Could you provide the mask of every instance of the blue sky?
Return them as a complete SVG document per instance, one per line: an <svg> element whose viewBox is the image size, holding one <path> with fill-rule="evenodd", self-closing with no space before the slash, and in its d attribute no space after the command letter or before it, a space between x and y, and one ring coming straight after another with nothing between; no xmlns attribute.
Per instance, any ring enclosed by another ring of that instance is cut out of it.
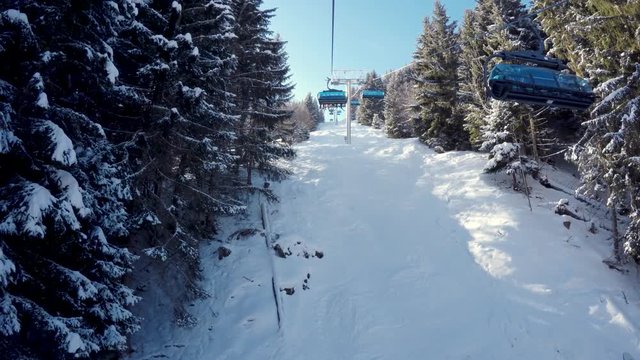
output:
<svg viewBox="0 0 640 360"><path fill-rule="evenodd" d="M411 62L417 39L423 29L423 20L425 16L431 16L433 9L433 0L336 0L334 63L334 69L354 69L370 71L375 70L381 74ZM294 95L296 99L302 99L309 91L315 96L317 92L326 88L326 79L330 74L331 50L331 0L264 0L262 9L277 8L275 16L271 21L271 30L280 34L287 43L286 49L292 74L292 82L296 84ZM461 21L465 9L473 8L476 0L442 0L451 19Z"/></svg>

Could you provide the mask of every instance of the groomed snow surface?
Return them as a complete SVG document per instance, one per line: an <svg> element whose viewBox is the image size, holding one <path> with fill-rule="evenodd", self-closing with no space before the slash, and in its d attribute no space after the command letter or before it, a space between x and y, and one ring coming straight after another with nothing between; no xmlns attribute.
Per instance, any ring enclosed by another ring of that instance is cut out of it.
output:
<svg viewBox="0 0 640 360"><path fill-rule="evenodd" d="M532 182L532 213L523 194L512 191L508 176L481 174L487 154L460 152L436 154L414 139L387 140L381 131L354 124L352 145L344 144L345 125L325 124L312 134L310 140L296 146L298 157L289 164L294 174L289 180L272 185L282 202L269 205L272 238L288 256L282 259L266 248L263 233L246 236L230 235L244 228L262 229L258 203L245 219L225 221L226 232L202 248L205 287L212 297L189 304L188 310L198 318L198 324L188 329L168 325L173 311L169 300L142 293L146 298L134 309L145 318L140 332L133 337L131 359L282 359L328 360L341 359L439 359L522 360L563 359L589 360L620 359L625 351L640 359L640 311L639 276L634 268L625 274L608 268L602 261L610 255L610 235L605 229L591 235L586 223L571 219L570 230L562 225L567 219L553 213L553 206L560 198L570 198L570 209L590 218L595 210L562 193ZM575 186L575 178L548 167L542 170L556 185ZM281 321L279 328L272 287L273 272L277 289L294 288L292 296L278 290ZM216 251L221 244L232 250L231 255L219 261Z"/></svg>

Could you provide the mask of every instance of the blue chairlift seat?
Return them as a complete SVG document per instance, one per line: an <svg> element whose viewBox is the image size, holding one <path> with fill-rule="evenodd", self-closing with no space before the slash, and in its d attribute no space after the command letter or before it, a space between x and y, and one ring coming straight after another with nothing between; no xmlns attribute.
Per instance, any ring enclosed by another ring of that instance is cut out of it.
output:
<svg viewBox="0 0 640 360"><path fill-rule="evenodd" d="M330 90L325 90L318 93L318 102L321 108L341 107L347 104L347 97L345 92L341 90L329 89Z"/></svg>
<svg viewBox="0 0 640 360"><path fill-rule="evenodd" d="M360 101L357 99L352 99L351 102L351 106L358 106L360 105Z"/></svg>
<svg viewBox="0 0 640 360"><path fill-rule="evenodd" d="M373 89L366 89L362 91L362 95L361 95L363 99L383 99L385 94L383 90Z"/></svg>
<svg viewBox="0 0 640 360"><path fill-rule="evenodd" d="M531 104L579 110L584 110L591 106L595 100L595 96L588 82L577 76L563 73L557 70L546 68L502 63L494 66L489 77L489 95L494 99L506 101L514 101Z"/></svg>

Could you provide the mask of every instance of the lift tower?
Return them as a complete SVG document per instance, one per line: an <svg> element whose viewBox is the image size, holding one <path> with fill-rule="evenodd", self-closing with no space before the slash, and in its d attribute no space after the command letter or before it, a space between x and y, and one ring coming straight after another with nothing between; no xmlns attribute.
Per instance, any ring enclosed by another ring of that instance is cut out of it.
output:
<svg viewBox="0 0 640 360"><path fill-rule="evenodd" d="M333 85L346 85L347 89L346 117L347 129L347 133L345 137L345 141L347 144L351 144L351 118L353 109L350 101L358 95L351 92L353 91L352 87L362 85L365 81L365 77L366 71L362 70L333 70L332 77L330 83Z"/></svg>

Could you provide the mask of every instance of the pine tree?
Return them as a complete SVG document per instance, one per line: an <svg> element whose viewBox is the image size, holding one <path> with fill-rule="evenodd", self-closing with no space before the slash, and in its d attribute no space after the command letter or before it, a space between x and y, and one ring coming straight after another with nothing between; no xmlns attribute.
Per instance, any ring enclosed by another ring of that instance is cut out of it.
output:
<svg viewBox="0 0 640 360"><path fill-rule="evenodd" d="M276 127L278 135L286 142L289 144L293 144L297 142L307 140L309 137L310 130L313 126L313 120L304 102L291 102L286 106L293 115L289 118L279 123Z"/></svg>
<svg viewBox="0 0 640 360"><path fill-rule="evenodd" d="M126 115L113 125L122 135L117 138L127 150L137 196L130 211L135 227L130 238L132 243L142 254L157 260L152 269L159 272L168 267L181 269L171 272L172 284L183 284L183 288L166 289L176 301L176 322L180 325L191 325L197 320L186 311L182 303L197 297L206 296L193 280L200 277L199 254L199 240L210 237L217 229L217 216L239 213L245 209L233 189L237 182L232 170L235 165L234 147L237 118L230 114L234 105L229 87L230 77L235 65L231 50L235 22L226 0L214 0L207 3L198 1L138 3L138 16L122 34L115 49L117 62L124 84L120 86L121 92L137 94L136 102L127 104L121 111Z"/></svg>
<svg viewBox="0 0 640 360"><path fill-rule="evenodd" d="M324 116L315 98L310 93L301 101L294 101L289 103L286 108L292 113L291 117L282 121L276 125L277 133L284 138L287 143L291 144L309 139L310 132L316 129L319 123L324 122Z"/></svg>
<svg viewBox="0 0 640 360"><path fill-rule="evenodd" d="M640 64L637 64L634 73L627 77L623 75L606 82L595 90L601 94L612 94L616 96L608 96L595 107L591 114L593 118L585 122L586 131L582 139L569 150L570 158L578 164L583 183L577 192L593 198L605 200L611 211L614 240L614 254L617 259L621 259L623 251L622 241L625 240L624 251L635 259L640 259L640 243L638 239L638 212L640 185L638 175L639 163L635 160L640 154L640 147L637 140L639 127L638 109L640 102ZM623 237L618 234L617 214L621 209L630 209L632 223Z"/></svg>
<svg viewBox="0 0 640 360"><path fill-rule="evenodd" d="M412 132L411 121L413 117L411 102L414 97L413 90L413 85L410 80L409 75L412 69L408 69L394 73L388 76L389 80L386 90L385 97L385 107L384 111L385 125L385 131L388 137L393 138L406 138L412 136Z"/></svg>
<svg viewBox="0 0 640 360"><path fill-rule="evenodd" d="M418 41L418 48L414 56L416 61L415 70L417 85L417 98L423 130L419 135L421 141L431 146L439 146L448 150L466 147L466 135L463 130L462 119L457 108L458 98L458 76L459 56L458 37L455 32L456 22L450 22L444 7L440 2L436 0L432 19L426 18L424 22L424 31Z"/></svg>
<svg viewBox="0 0 640 360"><path fill-rule="evenodd" d="M241 212L245 206L235 198L243 187L238 181L237 166L248 153L258 168L275 178L285 173L272 164L276 158L293 154L288 145L278 143L273 127L291 114L283 107L291 95L283 41L271 36L266 26L272 11L259 11L260 1L223 0L201 1L120 1L98 2L14 0L5 4L11 9L0 13L0 142L0 168L9 170L0 175L0 351L10 357L72 358L92 356L95 352L125 349L127 335L137 329L137 319L125 308L139 299L122 282L136 257L120 246L128 242L148 256L172 259L186 284L198 277L198 239L215 232L217 215ZM187 290L186 297L200 294L196 287ZM241 57L241 50L247 50L255 57ZM251 125L249 134L240 132L245 124ZM236 24L235 15L242 19L242 25ZM250 96L240 96L247 88ZM186 324L195 319L184 317Z"/></svg>
<svg viewBox="0 0 640 360"><path fill-rule="evenodd" d="M309 139L310 132L316 129L318 125L318 116L323 117L315 100L309 93L304 100L291 102L287 105L287 109L292 113L291 117L279 123L276 127L278 136L279 136L289 144L291 144Z"/></svg>
<svg viewBox="0 0 640 360"><path fill-rule="evenodd" d="M513 187L516 190L520 188L516 175L521 176L523 171L527 174L537 175L539 168L538 164L522 155L522 145L525 141L521 138L518 138L518 134L524 134L526 126L522 121L522 116L516 112L519 109L508 103L496 101L490 103L491 110L487 118L485 126L481 129L483 132L482 137L484 141L478 150L489 152L489 161L485 164L484 171L491 173L505 169L506 173L512 175Z"/></svg>
<svg viewBox="0 0 640 360"><path fill-rule="evenodd" d="M376 129L381 129L384 127L385 123L383 119L380 115L376 113L373 118L371 126Z"/></svg>
<svg viewBox="0 0 640 360"><path fill-rule="evenodd" d="M581 51L589 50L581 46L586 44L586 40L583 35L585 33L584 29L580 29L570 24L575 24L577 18L581 16L574 12L577 5L581 8L580 13L587 9L584 4L575 4L570 6L566 3L557 4L551 0L537 0L533 2L533 10L538 10L556 4L554 7L537 15L537 20L548 37L545 42L549 55L561 59L567 60L569 66L580 76L585 76L584 69L581 65Z"/></svg>
<svg viewBox="0 0 640 360"><path fill-rule="evenodd" d="M640 94L638 90L638 65L640 61L640 46L637 41L637 31L628 25L640 23L640 4L633 2L623 4L609 0L599 0L586 3L569 3L556 7L552 11L540 13L540 18L545 31L549 33L553 46L550 52L571 61L570 65L578 74L588 77L592 84L598 85L594 91L601 97L594 106L589 118L583 124L585 129L582 138L568 151L568 157L577 163L581 174L582 185L577 191L582 194L605 201L610 210L614 243L614 256L621 261L623 250L637 261L640 247L638 239L638 182L636 158L640 150L637 144L637 108ZM630 212L631 224L624 234L618 234L618 215ZM549 6L548 1L536 1L536 7Z"/></svg>
<svg viewBox="0 0 640 360"><path fill-rule="evenodd" d="M269 180L280 180L289 173L275 163L276 159L292 157L295 153L286 143L277 141L273 137L275 125L292 115L284 106L290 100L293 87L288 81L290 76L286 53L284 49L285 42L278 36L271 36L268 26L274 10L260 10L262 0L232 0L231 6L236 22L235 33L237 38L234 42L234 55L239 63L233 76L233 92L236 96L237 102L236 110L240 120L237 130L238 137L236 143L239 159L238 166L246 171L246 184L251 185L254 168Z"/></svg>
<svg viewBox="0 0 640 360"><path fill-rule="evenodd" d="M510 102L495 105L493 100L485 101L482 64L487 56L497 51L530 50L540 50L540 40L543 35L535 22L528 15L519 0L498 1L494 0L479 0L475 10L466 14L461 34L463 70L468 70L463 77L463 93L467 103L462 109L466 129L473 145L481 144L482 149L491 153L500 152L499 149L493 150L486 145L498 138L509 139L508 144L494 143L502 149L506 147L511 149L518 148L521 154L536 153L535 138L531 137L532 133L527 126L534 111L531 106ZM486 168L496 172L504 165L509 173L512 163L507 160L496 162L492 156ZM504 121L495 118L509 113L510 125L505 128ZM527 169L534 169L538 166L530 165Z"/></svg>
<svg viewBox="0 0 640 360"><path fill-rule="evenodd" d="M0 108L0 168L4 169L0 177L0 261L3 269L0 274L0 352L12 359L23 356L60 359L86 357L99 351L126 349L126 336L137 329L137 319L125 308L138 300L131 290L123 284L123 276L130 272L135 258L127 249L118 246L129 233L125 204L132 196L121 165L123 153L109 142L101 125L109 115L106 99L113 97L118 76L109 42L134 15L135 7L127 1L90 3L59 0L45 4L33 0L8 4L14 7L0 13Z"/></svg>
<svg viewBox="0 0 640 360"><path fill-rule="evenodd" d="M357 109L357 118L359 123L364 125L371 126L375 115L378 114L381 121L384 121L383 111L384 113L384 100L375 98L362 98ZM365 81L361 89L374 90L384 90L384 85L382 80L375 71L366 74Z"/></svg>
<svg viewBox="0 0 640 360"><path fill-rule="evenodd" d="M310 93L305 97L304 102L307 110L311 116L312 122L313 120L313 125L310 130L315 130L320 123L324 122L324 115L318 104L317 100Z"/></svg>
<svg viewBox="0 0 640 360"><path fill-rule="evenodd" d="M464 118L464 128L469 135L469 141L475 148L483 142L481 129L484 124L485 116L489 111L483 84L483 71L482 62L484 58L490 55L488 51L485 47L486 41L488 24L481 20L480 14L476 11L466 10L464 16L463 23L460 30L459 41L461 49L460 54L459 77L460 81L461 99L460 110Z"/></svg>

